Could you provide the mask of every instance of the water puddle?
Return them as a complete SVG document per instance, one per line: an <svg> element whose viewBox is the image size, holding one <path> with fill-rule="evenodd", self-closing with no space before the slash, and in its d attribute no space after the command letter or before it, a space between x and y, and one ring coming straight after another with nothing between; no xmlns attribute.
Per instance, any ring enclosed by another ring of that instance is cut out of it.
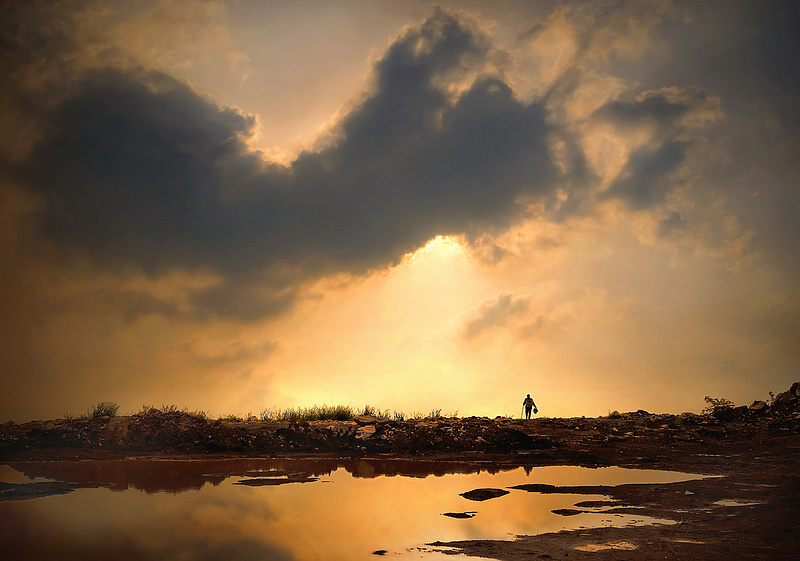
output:
<svg viewBox="0 0 800 561"><path fill-rule="evenodd" d="M607 496L525 492L512 487L527 484L566 486L615 485L626 483L660 484L702 477L672 472L610 468L591 469L571 466L497 469L475 464L395 461L283 460L246 459L207 461L172 461L140 460L18 463L0 467L0 481L12 484L35 482L39 485L72 485L72 492L0 502L0 540L10 559L147 559L196 561L211 559L311 561L363 561L388 556L394 559L453 559L425 543L471 539L504 539L567 529L673 522L640 516L604 512L613 505ZM566 516L552 512L569 510L579 501L592 511ZM501 490L477 501L468 499L470 490Z"/></svg>
<svg viewBox="0 0 800 561"><path fill-rule="evenodd" d="M733 507L750 506L764 504L763 502L753 500L739 499L724 499L714 502L713 504L718 506Z"/></svg>
<svg viewBox="0 0 800 561"><path fill-rule="evenodd" d="M590 544L575 547L576 550L587 552L595 552L609 550L624 550L629 551L636 550L637 546L628 542L622 541L612 541L604 544Z"/></svg>

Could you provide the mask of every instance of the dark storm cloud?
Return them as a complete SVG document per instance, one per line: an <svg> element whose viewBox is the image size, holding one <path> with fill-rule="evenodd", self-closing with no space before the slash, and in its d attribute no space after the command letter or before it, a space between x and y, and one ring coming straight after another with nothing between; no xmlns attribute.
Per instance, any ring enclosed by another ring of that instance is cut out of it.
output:
<svg viewBox="0 0 800 561"><path fill-rule="evenodd" d="M277 313L292 305L305 283L333 273L360 274L395 264L436 235L464 235L477 246L484 235L501 232L525 216L528 202L554 202L557 188L570 190L568 201L558 203L558 218L587 209L591 182L579 144L547 114L543 102L521 102L504 80L481 72L494 53L486 36L470 24L439 9L428 20L400 35L374 67L374 86L339 123L324 147L301 153L288 167L266 162L246 144L255 127L254 119L230 108L222 108L170 76L119 62L74 73L79 78L64 78L63 99L42 109L47 121L46 133L18 174L43 201L40 232L72 256L88 256L98 267L115 271L142 271L155 276L176 269L217 272L220 282L192 292L193 313L252 318ZM646 92L632 101L615 101L599 109L592 118L622 128L654 128L654 141L634 152L605 195L622 198L638 210L661 202L674 185L673 177L691 146L683 137L686 119L706 111L708 98L697 89ZM173 305L123 293L127 309L168 310ZM550 146L557 140L570 161L566 171L553 164ZM445 86L463 85L457 96Z"/></svg>
<svg viewBox="0 0 800 561"><path fill-rule="evenodd" d="M659 128L676 127L680 119L688 114L697 103L702 101L706 98L701 92L694 90L692 95L679 100L670 99L663 93L651 92L634 101L611 101L596 111L596 116L611 121L620 126L639 127L643 124L657 124Z"/></svg>
<svg viewBox="0 0 800 561"><path fill-rule="evenodd" d="M663 201L665 196L674 188L675 184L670 175L685 159L687 151L687 143L680 141L672 141L654 148L644 147L633 152L623 170L610 186L608 193L615 197L627 200L634 209L642 209Z"/></svg>
<svg viewBox="0 0 800 561"><path fill-rule="evenodd" d="M725 93L729 104L742 103L762 112L761 117L766 119L775 116L780 127L792 135L800 134L800 115L798 111L800 84L800 38L797 31L800 26L800 3L781 0L739 0L722 4L687 2L698 17L689 27L697 29L697 33L687 36L685 41L675 44L675 56L689 59L692 64L676 65L668 71L669 79L686 81L685 72L696 73L691 78L696 83L705 83ZM722 44L710 49L709 37ZM708 68L707 72L697 73L697 68ZM720 5L724 5L724 14L719 12Z"/></svg>
<svg viewBox="0 0 800 561"><path fill-rule="evenodd" d="M27 170L30 185L46 199L42 231L63 246L114 269L140 269L157 274L172 268L209 269L225 275L229 282L197 296L196 305L226 314L268 313L291 303L295 281L332 272L360 273L393 264L437 234L465 234L470 237L507 228L525 211L519 200L551 192L556 174L548 155L546 115L540 105L520 103L505 82L489 77L479 78L454 102L436 85L450 76L465 73L488 52L484 37L451 15L438 10L427 22L400 37L375 67L375 89L341 121L335 142L320 151L303 153L288 167L265 164L245 143L254 121L231 108L220 108L169 76L157 72L126 69L95 70L84 75L74 94L58 105L51 119L51 134L36 147ZM268 294L260 311L253 307L245 289L255 279ZM230 296L235 286L240 302Z"/></svg>
<svg viewBox="0 0 800 561"><path fill-rule="evenodd" d="M622 130L649 130L652 140L631 153L626 164L610 186L606 195L624 200L634 209L641 210L663 202L665 197L680 182L674 173L686 159L692 147L693 136L687 133L693 126L720 118L717 99L696 88L670 88L660 91L646 92L629 101L615 100L604 105L595 112L593 119L609 123Z"/></svg>
<svg viewBox="0 0 800 561"><path fill-rule="evenodd" d="M139 73L110 70L92 73L83 83L81 93L60 105L53 119L54 134L36 150L32 164L32 181L47 198L46 232L56 240L82 247L104 262L132 262L147 269L161 269L173 264L192 267L221 262L235 232L244 213L226 216L228 208L220 182L229 166L242 166L249 157L239 135L248 132L253 121L228 108L221 110L173 79L155 72Z"/></svg>

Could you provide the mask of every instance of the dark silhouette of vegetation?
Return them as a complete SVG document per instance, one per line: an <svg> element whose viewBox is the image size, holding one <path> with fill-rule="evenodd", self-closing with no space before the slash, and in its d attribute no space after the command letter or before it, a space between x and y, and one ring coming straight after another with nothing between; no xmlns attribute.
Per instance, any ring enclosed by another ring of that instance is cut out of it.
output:
<svg viewBox="0 0 800 561"><path fill-rule="evenodd" d="M702 414L712 414L725 409L731 408L735 405L732 401L722 398L713 398L709 396L705 396L704 399L708 405L702 410Z"/></svg>
<svg viewBox="0 0 800 561"><path fill-rule="evenodd" d="M190 411L185 407L182 409L175 404L167 405L162 404L161 409L151 405L143 405L138 415L159 414L167 414L182 413L206 419L208 418L207 412L200 410Z"/></svg>
<svg viewBox="0 0 800 561"><path fill-rule="evenodd" d="M235 423L258 421L265 422L331 421L351 421L360 416L373 417L380 420L402 422L408 420L435 420L443 418L457 418L458 412L443 415L441 408L431 410L429 413L415 412L408 415L402 411L383 409L367 404L362 408L343 405L330 406L323 404L322 406L314 405L310 407L289 408L285 409L271 408L263 410L258 417L250 413L243 417L235 414L220 415L216 419L222 422ZM205 411L199 410L191 411L187 408L179 408L176 404L157 406L144 404L134 416L182 413L208 420L212 420ZM111 417L118 416L119 405L112 402L101 402L88 408L87 412L77 418L97 418L106 416ZM64 418L71 421L74 417L66 412Z"/></svg>
<svg viewBox="0 0 800 561"><path fill-rule="evenodd" d="M418 412L410 415L397 411L384 410L367 404L362 409L343 405L330 406L324 405L318 406L282 409L273 408L263 410L260 414L261 421L272 422L319 421L321 420L344 421L352 420L358 416L367 416L385 420L403 421L408 420L431 419L438 419L443 416L441 409L435 409L426 415ZM456 417L458 412L448 416ZM220 420L227 421L227 419L221 417Z"/></svg>
<svg viewBox="0 0 800 561"><path fill-rule="evenodd" d="M119 409L119 404L111 402L101 402L97 404L89 407L86 414L86 417L91 418L96 418L106 416L114 417Z"/></svg>

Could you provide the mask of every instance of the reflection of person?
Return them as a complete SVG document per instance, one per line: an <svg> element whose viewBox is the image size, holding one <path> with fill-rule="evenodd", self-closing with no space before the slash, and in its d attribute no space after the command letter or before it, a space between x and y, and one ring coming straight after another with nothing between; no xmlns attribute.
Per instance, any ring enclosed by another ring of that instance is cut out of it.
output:
<svg viewBox="0 0 800 561"><path fill-rule="evenodd" d="M530 420L531 416L531 412L533 409L533 413L539 413L533 400L528 393L527 396L523 402L525 413L525 418Z"/></svg>

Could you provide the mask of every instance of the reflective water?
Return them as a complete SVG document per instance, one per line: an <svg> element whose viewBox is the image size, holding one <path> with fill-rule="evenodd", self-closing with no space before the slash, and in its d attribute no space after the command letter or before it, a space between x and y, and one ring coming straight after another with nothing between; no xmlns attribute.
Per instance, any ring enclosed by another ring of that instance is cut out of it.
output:
<svg viewBox="0 0 800 561"><path fill-rule="evenodd" d="M511 539L515 535L540 533L581 527L661 522L646 517L603 513L587 513L566 517L551 511L571 507L578 501L603 499L600 495L540 494L511 489L509 494L485 501L470 501L459 494L478 488L504 488L527 483L558 485L615 485L623 483L663 483L699 477L680 473L615 468L539 467L487 471L485 467L466 464L394 461L317 461L252 459L208 461L166 461L142 460L20 463L0 467L0 480L8 482L61 481L83 486L69 493L32 499L0 502L0 559L80 559L105 560L130 559L190 561L229 560L355 561L380 558L373 553L383 549L394 559L454 559L424 545L437 540L482 539ZM475 513L471 518L452 518L444 513Z"/></svg>

